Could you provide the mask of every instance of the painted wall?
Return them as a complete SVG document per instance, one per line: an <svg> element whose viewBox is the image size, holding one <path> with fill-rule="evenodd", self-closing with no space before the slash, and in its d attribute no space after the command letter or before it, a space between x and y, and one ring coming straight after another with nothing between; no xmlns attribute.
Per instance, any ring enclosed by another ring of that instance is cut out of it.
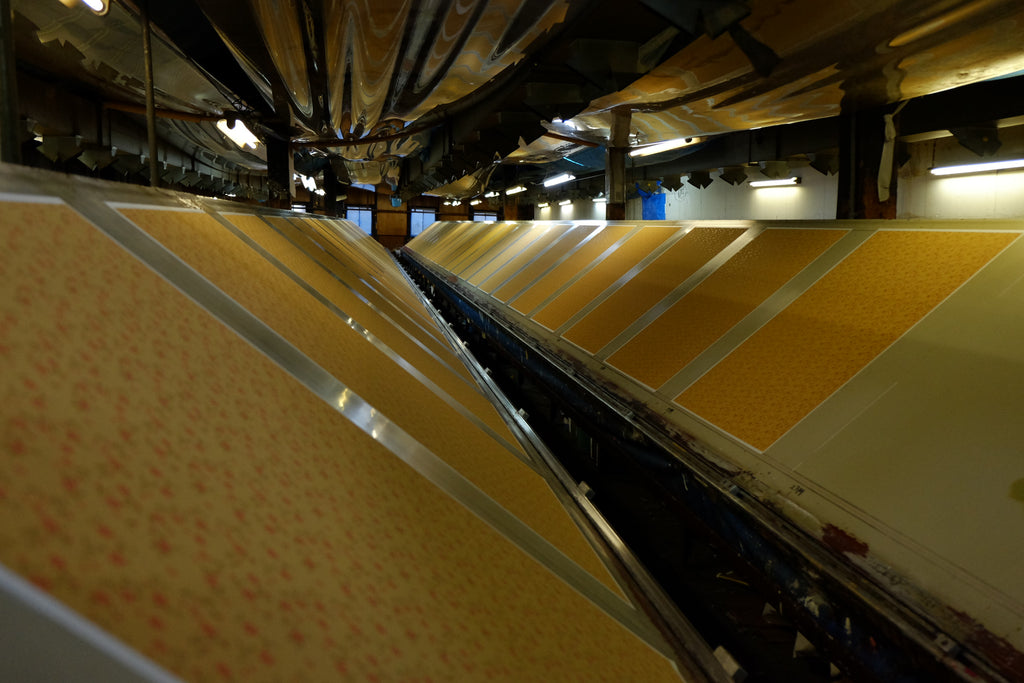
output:
<svg viewBox="0 0 1024 683"><path fill-rule="evenodd" d="M911 160L900 169L897 200L899 218L934 218L951 219L980 218L1003 219L1024 217L1024 169L1002 171L991 173L940 177L931 175L929 169L934 167L1020 158L1024 157L1024 126L998 130L1001 146L992 156L982 158L962 146L951 136L910 145Z"/></svg>
<svg viewBox="0 0 1024 683"><path fill-rule="evenodd" d="M595 204L591 199L580 199L567 206L561 206L554 204L546 208L537 208L535 215L537 220L605 220L605 204Z"/></svg>

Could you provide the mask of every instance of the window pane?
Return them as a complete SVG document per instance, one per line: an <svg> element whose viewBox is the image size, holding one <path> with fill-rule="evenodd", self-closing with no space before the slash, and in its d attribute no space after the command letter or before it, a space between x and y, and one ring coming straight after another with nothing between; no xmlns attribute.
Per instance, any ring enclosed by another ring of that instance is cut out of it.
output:
<svg viewBox="0 0 1024 683"><path fill-rule="evenodd" d="M473 212L473 220L479 222L493 222L497 221L497 212Z"/></svg>
<svg viewBox="0 0 1024 683"><path fill-rule="evenodd" d="M436 212L430 209L411 209L410 214L410 235L415 236L421 233L427 227L436 221Z"/></svg>
<svg viewBox="0 0 1024 683"><path fill-rule="evenodd" d="M348 207L346 211L346 219L355 223L359 226L362 231L369 235L372 233L372 209L365 207Z"/></svg>

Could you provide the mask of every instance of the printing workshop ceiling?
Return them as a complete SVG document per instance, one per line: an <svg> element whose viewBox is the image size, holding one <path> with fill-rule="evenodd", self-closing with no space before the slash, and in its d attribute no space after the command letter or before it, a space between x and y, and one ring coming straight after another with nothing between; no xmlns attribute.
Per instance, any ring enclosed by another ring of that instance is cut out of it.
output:
<svg viewBox="0 0 1024 683"><path fill-rule="evenodd" d="M643 144L687 136L706 136L834 116L841 111L889 104L1024 70L1024 4L1017 0L418 0L148 0L158 39L155 82L162 108L217 115L236 109L262 137L285 134L296 146L298 167L315 169L331 160L347 182L389 183L406 197L429 191L470 195L535 166L578 154L593 161L608 140L614 110L631 111L631 143ZM143 102L138 60L131 62L134 4L117 0L105 17L78 8L72 15L56 0L16 0L15 9L35 24L42 45L46 32L74 45L82 60L76 69L126 101ZM208 139L210 124L175 122L183 135Z"/></svg>

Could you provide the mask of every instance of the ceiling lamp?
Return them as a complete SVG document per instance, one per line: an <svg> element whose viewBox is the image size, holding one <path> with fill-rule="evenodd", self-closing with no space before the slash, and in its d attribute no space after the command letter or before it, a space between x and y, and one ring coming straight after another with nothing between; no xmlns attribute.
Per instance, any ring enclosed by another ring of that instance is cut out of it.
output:
<svg viewBox="0 0 1024 683"><path fill-rule="evenodd" d="M800 184L801 178L793 176L788 178L771 180L755 181L750 182L750 186L754 188L783 187L786 186L794 186Z"/></svg>
<svg viewBox="0 0 1024 683"><path fill-rule="evenodd" d="M571 199L565 199L558 202L559 207L560 206L567 206L572 204L573 203Z"/></svg>
<svg viewBox="0 0 1024 683"><path fill-rule="evenodd" d="M470 206L474 206L478 205L482 203L482 199L475 199L469 202Z"/></svg>
<svg viewBox="0 0 1024 683"><path fill-rule="evenodd" d="M86 5L91 10L95 13L101 15L106 13L109 8L109 0L81 0L82 4ZM69 7L73 6L73 3L72 3L61 0Z"/></svg>
<svg viewBox="0 0 1024 683"><path fill-rule="evenodd" d="M484 194L485 199L486 198L493 198L498 197L500 193L496 191L491 191Z"/></svg>
<svg viewBox="0 0 1024 683"><path fill-rule="evenodd" d="M227 119L222 119L217 122L217 128L243 150L247 145L256 150L260 140L253 135L241 121L236 119L233 126L229 124Z"/></svg>
<svg viewBox="0 0 1024 683"><path fill-rule="evenodd" d="M713 181L708 171L694 171L689 173L687 182L693 186L702 189L710 185Z"/></svg>
<svg viewBox="0 0 1024 683"><path fill-rule="evenodd" d="M528 189L524 186L520 185L507 189L505 192L506 195L512 195L524 192Z"/></svg>
<svg viewBox="0 0 1024 683"><path fill-rule="evenodd" d="M629 152L630 157L646 156L681 148L701 142L701 138L697 137L688 137L686 138L680 138L645 146L639 147Z"/></svg>
<svg viewBox="0 0 1024 683"><path fill-rule="evenodd" d="M543 209L550 207L548 202L542 202L537 205L538 208Z"/></svg>
<svg viewBox="0 0 1024 683"><path fill-rule="evenodd" d="M596 204L600 204L607 203L607 198L602 196L598 196L600 197L594 197L592 201Z"/></svg>
<svg viewBox="0 0 1024 683"><path fill-rule="evenodd" d="M549 187L561 184L570 181L575 180L575 176L568 173L564 173L547 179L543 182L544 187Z"/></svg>
<svg viewBox="0 0 1024 683"><path fill-rule="evenodd" d="M748 177L745 169L741 166L731 166L720 169L719 177L731 185L736 186L744 182Z"/></svg>
<svg viewBox="0 0 1024 683"><path fill-rule="evenodd" d="M998 161L940 167L930 169L931 174L940 176L951 175L989 172L1009 169L1024 168L1024 159L1016 159L1014 160Z"/></svg>

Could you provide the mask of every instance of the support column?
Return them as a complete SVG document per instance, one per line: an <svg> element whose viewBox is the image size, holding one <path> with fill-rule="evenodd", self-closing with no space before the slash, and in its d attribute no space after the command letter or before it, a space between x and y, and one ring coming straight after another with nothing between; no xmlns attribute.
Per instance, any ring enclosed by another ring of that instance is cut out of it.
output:
<svg viewBox="0 0 1024 683"><path fill-rule="evenodd" d="M626 216L626 161L629 143L628 138L631 119L631 111L626 108L613 110L613 114L611 132L607 149L605 175L605 188L607 200L606 209L606 219L611 220L624 220Z"/></svg>
<svg viewBox="0 0 1024 683"><path fill-rule="evenodd" d="M329 161L323 169L325 198L324 199L324 206L325 214L332 217L337 216L337 196L339 192L339 185L337 176L331 163Z"/></svg>
<svg viewBox="0 0 1024 683"><path fill-rule="evenodd" d="M897 195L896 168L890 168L891 178L888 183L889 195L884 201L879 196L879 177L882 160L886 158L888 164L892 165L892 156L883 154L886 141L886 114L891 112L877 108L845 113L840 116L840 146L838 183L837 218L876 219L896 219Z"/></svg>
<svg viewBox="0 0 1024 683"><path fill-rule="evenodd" d="M273 94L275 114L274 119L265 122L270 131L266 136L269 199L267 204L274 208L291 209L293 183L293 161L291 145L291 113L289 97L279 84L274 86Z"/></svg>
<svg viewBox="0 0 1024 683"><path fill-rule="evenodd" d="M149 157L149 174L151 187L160 187L160 174L158 162L158 150L156 129L155 92L153 71L152 52L151 26L149 14L149 0L142 0L139 5L141 14L145 76L146 115Z"/></svg>
<svg viewBox="0 0 1024 683"><path fill-rule="evenodd" d="M17 88L17 79L13 28L14 18L11 0L0 0L0 161L8 163L21 163L19 102Z"/></svg>

